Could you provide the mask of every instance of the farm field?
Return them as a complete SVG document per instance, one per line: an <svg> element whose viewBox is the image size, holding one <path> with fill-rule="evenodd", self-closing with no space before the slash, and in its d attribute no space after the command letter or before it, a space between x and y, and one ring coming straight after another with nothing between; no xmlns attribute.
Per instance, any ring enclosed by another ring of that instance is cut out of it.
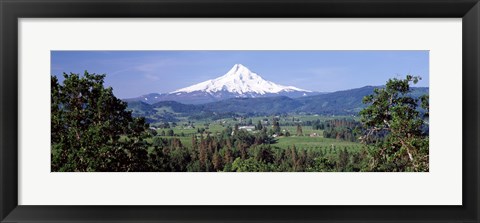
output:
<svg viewBox="0 0 480 223"><path fill-rule="evenodd" d="M306 149L310 150L321 149L336 149L359 150L362 146L362 144L339 139L326 138L322 135L324 130L318 129L313 129L312 126L302 126L303 136L297 136L296 134L297 126L285 125L283 124L291 124L292 119L295 119L296 123L304 123L308 121L317 121L315 120L326 121L336 119L354 119L349 116L332 117L313 115L305 115L301 116L281 117L279 122L282 133L289 132L291 136L274 136L275 142L270 145L284 149L290 148L294 146L298 149ZM227 127L233 128L236 124L243 126L239 120L227 119L219 119L221 120L212 121L206 120L194 122L194 127L188 126L189 122L183 122L175 123L175 127L171 128L159 128L155 130L157 132L157 136L166 139L175 138L179 139L184 146L188 148L192 146L192 136L194 135L198 138L201 136L206 137L207 135L214 136L220 135ZM260 121L269 120L269 117L252 117L242 119L242 122L251 123L254 125ZM165 135L169 129L173 130L174 136ZM259 132L255 130L248 133L252 134L256 134ZM206 130L202 133L199 133L199 129ZM152 139L147 139L148 143L152 141ZM266 126L267 130L272 126ZM172 127L172 122L168 124Z"/></svg>

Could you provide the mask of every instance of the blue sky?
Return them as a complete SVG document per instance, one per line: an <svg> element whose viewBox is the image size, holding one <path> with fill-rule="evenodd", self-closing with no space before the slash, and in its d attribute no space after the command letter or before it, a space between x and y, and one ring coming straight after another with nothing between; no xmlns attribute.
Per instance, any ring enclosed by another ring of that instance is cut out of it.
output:
<svg viewBox="0 0 480 223"><path fill-rule="evenodd" d="M51 51L51 74L61 77L63 72L82 73L86 70L91 73L107 74L105 82L107 86L113 87L115 95L120 98L128 98L150 93L165 93L223 75L228 72L234 64L242 64L265 79L280 84L293 86L314 91L327 92L357 88L369 85L377 86L382 85L391 77L403 77L408 74L421 76L422 80L416 86L427 87L429 82L429 51L424 51Z"/></svg>

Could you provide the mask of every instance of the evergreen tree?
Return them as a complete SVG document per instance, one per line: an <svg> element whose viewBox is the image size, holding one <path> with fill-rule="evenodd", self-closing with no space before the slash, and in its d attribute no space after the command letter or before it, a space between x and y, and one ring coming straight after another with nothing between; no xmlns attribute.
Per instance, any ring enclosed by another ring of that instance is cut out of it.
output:
<svg viewBox="0 0 480 223"><path fill-rule="evenodd" d="M213 154L212 163L215 171L219 171L223 169L223 164L221 155L217 152L216 152Z"/></svg>
<svg viewBox="0 0 480 223"><path fill-rule="evenodd" d="M279 134L281 131L281 129L278 121L275 117L273 120L273 124L272 129L275 134Z"/></svg>
<svg viewBox="0 0 480 223"><path fill-rule="evenodd" d="M237 134L239 130L239 125L237 122L234 126L233 134Z"/></svg>

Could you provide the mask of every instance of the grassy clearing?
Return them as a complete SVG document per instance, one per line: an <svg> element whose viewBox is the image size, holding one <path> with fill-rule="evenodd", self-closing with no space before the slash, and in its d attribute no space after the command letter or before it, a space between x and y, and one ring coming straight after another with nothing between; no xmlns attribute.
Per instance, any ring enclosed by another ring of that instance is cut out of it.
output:
<svg viewBox="0 0 480 223"><path fill-rule="evenodd" d="M323 136L323 130L315 130L310 126L301 126L303 134L307 136L311 134L315 133L319 136ZM297 126L281 126L281 129L289 132L292 136L297 134Z"/></svg>

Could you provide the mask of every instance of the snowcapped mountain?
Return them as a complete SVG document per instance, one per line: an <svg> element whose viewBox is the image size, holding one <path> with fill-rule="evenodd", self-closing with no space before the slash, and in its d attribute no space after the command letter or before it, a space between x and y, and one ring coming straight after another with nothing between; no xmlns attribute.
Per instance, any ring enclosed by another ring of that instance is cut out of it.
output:
<svg viewBox="0 0 480 223"><path fill-rule="evenodd" d="M226 74L218 78L206 81L184 88L171 92L172 93L191 93L197 91L207 92L211 94L214 94L218 92L224 91L241 95L263 95L271 93L288 92L292 92L296 91L301 92L312 92L291 86L285 86L276 84L270 81L265 80L257 74L251 71L246 67L240 64L235 64Z"/></svg>
<svg viewBox="0 0 480 223"><path fill-rule="evenodd" d="M260 97L283 96L294 98L315 95L319 93L290 86L283 86L264 79L241 64L235 64L226 74L217 78L209 80L187 87L179 89L169 93L159 94L154 93L131 99L126 99L126 101L142 101L151 104L161 101L175 101L186 104L201 104L211 102L219 101L230 98L253 98Z"/></svg>

